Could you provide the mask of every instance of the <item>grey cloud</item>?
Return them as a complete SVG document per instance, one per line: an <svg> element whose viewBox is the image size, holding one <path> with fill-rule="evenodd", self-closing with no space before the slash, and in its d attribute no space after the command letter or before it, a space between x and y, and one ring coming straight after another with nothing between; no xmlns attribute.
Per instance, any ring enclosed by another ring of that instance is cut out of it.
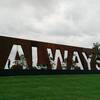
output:
<svg viewBox="0 0 100 100"><path fill-rule="evenodd" d="M100 2L99 0L54 0L9 0L0 0L0 35L4 35L11 36L26 38L31 39L36 39L32 37L37 37L37 39L38 40L47 41L68 44L66 43L71 44L72 41L72 45L79 45L86 46L91 44L92 42L99 41L100 37L99 39L100 27L99 29L100 23L100 16L99 11L100 13L100 6L99 8ZM98 40L97 38L98 36Z"/></svg>

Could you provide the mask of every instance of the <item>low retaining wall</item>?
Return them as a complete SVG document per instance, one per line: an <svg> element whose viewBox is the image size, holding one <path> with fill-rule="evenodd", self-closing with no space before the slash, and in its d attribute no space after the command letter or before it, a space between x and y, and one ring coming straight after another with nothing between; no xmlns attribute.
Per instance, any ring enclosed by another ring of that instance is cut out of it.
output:
<svg viewBox="0 0 100 100"><path fill-rule="evenodd" d="M99 71L95 70L97 71L91 70L92 71L79 70L75 71L77 70L69 70L71 71L67 70L68 71L64 70L1 70L0 72L0 76L10 76L23 75L57 75L70 74L77 74L75 75L80 74L100 74L100 71Z"/></svg>

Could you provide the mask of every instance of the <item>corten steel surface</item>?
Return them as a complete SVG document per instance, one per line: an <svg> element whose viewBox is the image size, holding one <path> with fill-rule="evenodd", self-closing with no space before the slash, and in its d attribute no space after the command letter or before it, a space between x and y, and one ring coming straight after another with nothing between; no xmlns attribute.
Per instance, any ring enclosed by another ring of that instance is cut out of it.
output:
<svg viewBox="0 0 100 100"><path fill-rule="evenodd" d="M67 65L67 69L70 69L70 67L72 64L72 62L73 52L76 51L78 52L83 66L84 68L84 70L88 70L87 64L85 59L84 58L82 54L82 52L85 52L88 58L89 56L92 52L92 49L86 48L77 47L73 46L62 45L49 43L34 41L21 39L6 37L0 36L0 70L4 69L5 63L6 63L10 52L13 45L14 44L21 45L25 55L25 57L27 61L28 65L31 70L32 66L32 47L37 47L38 51L38 64L44 64L48 66L48 69L51 69L51 67L47 51L47 48L51 48L52 49L52 53L55 54L56 49L60 49L62 56L63 59L64 57L64 51L67 50L68 50L68 58L66 59ZM91 69L94 70L96 69L94 60L92 60L91 65ZM59 59L58 58L58 62L57 69L61 70L62 69L61 66Z"/></svg>

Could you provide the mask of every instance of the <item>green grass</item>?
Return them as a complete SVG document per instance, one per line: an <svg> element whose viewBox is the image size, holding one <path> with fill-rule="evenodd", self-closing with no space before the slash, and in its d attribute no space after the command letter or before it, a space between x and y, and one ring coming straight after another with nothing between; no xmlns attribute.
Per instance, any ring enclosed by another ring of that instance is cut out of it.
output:
<svg viewBox="0 0 100 100"><path fill-rule="evenodd" d="M50 75L52 76L48 75L47 76L41 75L43 76L14 76L4 77L0 77L0 100L100 100L100 75Z"/></svg>

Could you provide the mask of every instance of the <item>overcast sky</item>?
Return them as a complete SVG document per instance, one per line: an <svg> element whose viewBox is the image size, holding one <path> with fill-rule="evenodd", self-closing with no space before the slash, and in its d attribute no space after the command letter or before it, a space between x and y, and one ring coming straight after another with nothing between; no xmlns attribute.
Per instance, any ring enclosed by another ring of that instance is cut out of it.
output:
<svg viewBox="0 0 100 100"><path fill-rule="evenodd" d="M34 40L47 42L58 43L68 45L77 46L88 47L92 47L92 43L95 42L100 42L100 0L0 0L0 35L13 37L29 39Z"/></svg>

